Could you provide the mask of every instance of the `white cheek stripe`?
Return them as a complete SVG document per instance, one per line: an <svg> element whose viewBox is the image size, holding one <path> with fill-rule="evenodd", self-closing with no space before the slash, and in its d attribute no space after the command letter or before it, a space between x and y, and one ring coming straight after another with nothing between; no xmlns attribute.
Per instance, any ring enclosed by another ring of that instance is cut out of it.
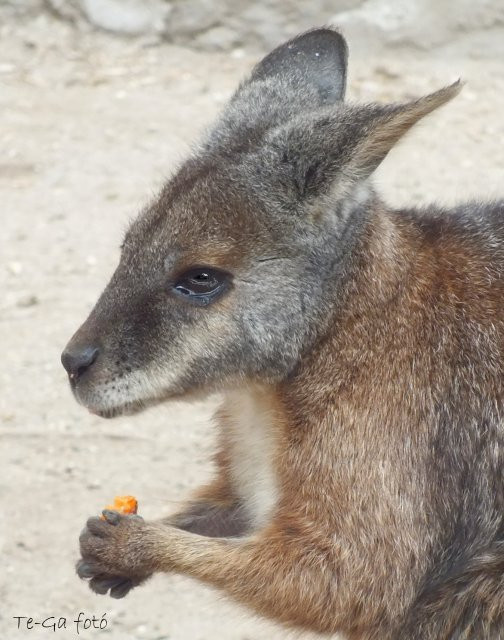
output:
<svg viewBox="0 0 504 640"><path fill-rule="evenodd" d="M146 370L140 370L134 371L120 378L116 378L104 384L97 384L93 391L83 399L78 399L85 404L99 410L105 410L117 408L130 403L145 402L161 398L164 391L182 377L184 368L162 371L157 367L153 367Z"/></svg>
<svg viewBox="0 0 504 640"><path fill-rule="evenodd" d="M166 356L168 363L162 362L155 362L144 370L136 370L121 378L117 378L105 384L98 384L88 399L85 404L92 404L96 408L104 410L116 408L128 403L147 402L154 400L162 400L164 396L169 396L171 391L176 388L178 383L189 373L194 363L200 358L207 358L214 353L216 346L213 342L206 344L202 339L202 333L209 335L215 335L223 331L220 318L216 316L207 319L204 332L198 326L191 331L187 330L178 345L173 347L173 352ZM234 336L222 334L220 340L224 342L231 340Z"/></svg>

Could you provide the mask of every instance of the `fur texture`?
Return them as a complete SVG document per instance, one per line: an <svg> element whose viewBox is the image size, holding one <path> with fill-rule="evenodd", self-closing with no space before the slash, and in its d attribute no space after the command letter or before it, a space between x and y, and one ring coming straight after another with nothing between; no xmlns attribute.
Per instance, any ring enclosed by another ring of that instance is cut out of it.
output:
<svg viewBox="0 0 504 640"><path fill-rule="evenodd" d="M183 572L221 589L258 612L293 626L343 634L354 640L496 640L504 637L504 308L504 203L470 204L454 209L390 210L374 192L369 177L395 143L420 119L457 95L459 83L407 104L357 106L344 103L347 48L342 36L331 29L317 29L290 41L267 56L243 83L195 154L187 160L127 233L119 266L90 316L66 347L66 363L91 344L99 350L97 359L70 376L77 400L104 417L135 411L151 403L219 389L226 393L218 418L219 441L214 482L200 490L182 512L161 523L107 513L105 521L91 517L82 535L78 572L95 591L121 597L156 571ZM195 266L216 268L229 275L226 292L211 304L196 307L175 294L179 277Z"/></svg>

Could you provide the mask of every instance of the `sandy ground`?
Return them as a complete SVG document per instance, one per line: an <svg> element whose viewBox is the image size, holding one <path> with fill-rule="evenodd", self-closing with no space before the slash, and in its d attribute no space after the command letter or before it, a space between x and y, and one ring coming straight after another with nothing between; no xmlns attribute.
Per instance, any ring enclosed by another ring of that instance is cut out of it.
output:
<svg viewBox="0 0 504 640"><path fill-rule="evenodd" d="M212 438L211 413L215 398L197 406L167 405L135 417L104 421L87 414L71 397L59 359L61 348L89 311L116 264L121 236L129 221L169 173L199 130L206 126L252 61L241 54L209 55L140 40L123 40L99 34L79 34L66 25L44 17L21 24L0 22L0 340L3 354L0 372L0 639L84 638L206 640L287 638L293 634L261 621L214 592L190 580L174 576L158 576L120 602L93 594L74 574L78 535L87 516L95 513L116 494L133 493L140 499L142 514L148 518L169 513L189 490L208 476ZM503 63L460 57L452 46L450 53L394 55L379 61L366 59L365 52L357 52L351 63L349 98L369 101L398 99L429 91L460 76L468 82L460 98L417 129L383 164L376 181L392 202L457 201L467 196L504 194L504 124L502 120ZM40 622L49 616L67 617L67 630L18 629L13 616L29 616ZM81 610L86 616L107 614L107 629L77 633L73 621Z"/></svg>

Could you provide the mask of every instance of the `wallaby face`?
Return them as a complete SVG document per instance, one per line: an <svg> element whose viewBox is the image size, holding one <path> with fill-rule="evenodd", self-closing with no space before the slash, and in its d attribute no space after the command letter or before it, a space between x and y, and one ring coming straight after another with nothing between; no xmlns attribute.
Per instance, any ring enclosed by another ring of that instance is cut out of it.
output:
<svg viewBox="0 0 504 640"><path fill-rule="evenodd" d="M354 107L344 104L347 48L340 35L330 30L317 30L276 50L262 61L241 86L202 145L166 185L157 199L137 218L125 237L119 266L88 319L73 337L62 356L76 398L92 411L106 417L134 411L150 404L191 393L238 386L249 381L273 382L287 377L322 330L327 308L335 304L346 261L362 221L365 203L372 195L365 181L410 125L458 93L458 84L406 105Z"/></svg>

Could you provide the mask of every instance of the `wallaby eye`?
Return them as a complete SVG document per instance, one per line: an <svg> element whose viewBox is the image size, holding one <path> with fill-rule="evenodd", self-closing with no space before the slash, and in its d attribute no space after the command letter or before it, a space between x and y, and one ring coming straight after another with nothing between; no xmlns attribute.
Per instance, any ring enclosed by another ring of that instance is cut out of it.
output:
<svg viewBox="0 0 504 640"><path fill-rule="evenodd" d="M202 306L206 306L212 302L226 291L230 282L230 275L223 271L214 268L204 267L195 267L178 276L173 286L174 293L194 304Z"/></svg>

